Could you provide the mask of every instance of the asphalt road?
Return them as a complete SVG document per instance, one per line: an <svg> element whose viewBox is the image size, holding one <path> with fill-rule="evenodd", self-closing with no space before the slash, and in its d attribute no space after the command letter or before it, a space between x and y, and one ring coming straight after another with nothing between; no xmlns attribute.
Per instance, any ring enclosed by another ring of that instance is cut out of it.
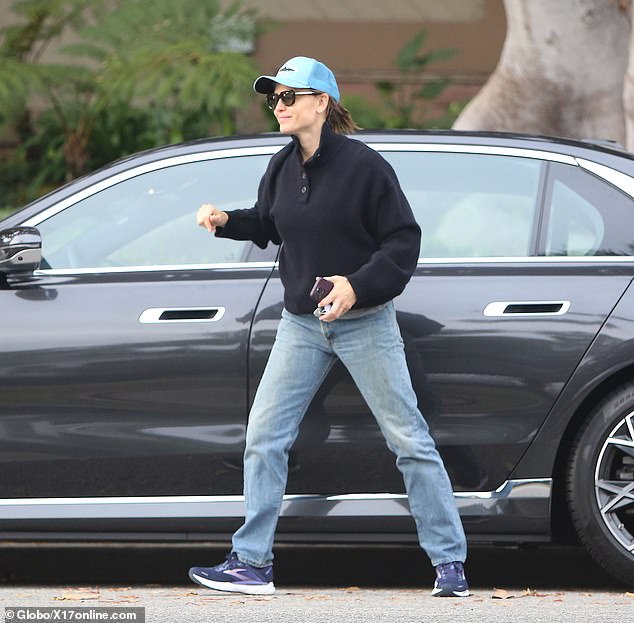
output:
<svg viewBox="0 0 634 623"><path fill-rule="evenodd" d="M191 584L185 575L188 567L195 564L215 564L223 558L224 550L216 547L172 546L150 547L116 546L83 548L71 547L20 547L0 545L0 622L29 619L7 618L11 607L43 607L64 608L58 620L88 620L89 611L77 607L142 608L147 622L274 622L279 623L346 622L490 621L503 623L536 622L634 622L634 588L619 585L597 567L580 548L511 549L471 547L467 569L473 595L466 599L436 599L429 595L434 573L417 548L374 547L278 547L275 567L277 592L272 597L255 597L216 593Z"/></svg>

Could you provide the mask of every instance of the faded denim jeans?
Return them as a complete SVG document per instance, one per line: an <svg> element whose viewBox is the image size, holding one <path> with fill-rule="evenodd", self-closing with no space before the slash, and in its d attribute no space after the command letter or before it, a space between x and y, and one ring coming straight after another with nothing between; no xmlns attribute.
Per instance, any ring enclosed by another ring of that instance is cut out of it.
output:
<svg viewBox="0 0 634 623"><path fill-rule="evenodd" d="M252 407L247 429L244 465L245 522L233 536L233 549L241 561L259 567L272 564L274 535L287 482L288 453L298 433L299 425L312 400L337 358L345 365L376 419L390 449L396 456L396 465L403 475L411 512L416 523L420 544L434 566L453 561L464 561L466 557L465 537L448 476L425 421L417 406L417 399L411 384L393 303L361 317L325 323L311 315L294 315L284 309L274 345Z"/></svg>

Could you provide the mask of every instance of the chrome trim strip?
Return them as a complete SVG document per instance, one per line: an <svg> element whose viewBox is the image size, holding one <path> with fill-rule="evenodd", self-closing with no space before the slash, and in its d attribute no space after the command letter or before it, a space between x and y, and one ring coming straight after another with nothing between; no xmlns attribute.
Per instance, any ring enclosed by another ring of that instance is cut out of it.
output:
<svg viewBox="0 0 634 623"><path fill-rule="evenodd" d="M133 177L149 172L177 165L208 160L246 156L263 155L271 155L282 149L285 145L267 145L269 146L227 149L221 149L172 157L144 164L127 170L99 182L65 199L25 221L23 225L35 226L46 219L80 201L112 186Z"/></svg>
<svg viewBox="0 0 634 623"><path fill-rule="evenodd" d="M551 496L552 482L552 478L536 478L534 479L516 479L508 480L495 490L490 492L462 492L454 493L454 497L460 499L499 499L534 498L549 499Z"/></svg>
<svg viewBox="0 0 634 623"><path fill-rule="evenodd" d="M579 165L615 186L630 196L634 198L634 178L628 175L601 164L596 163L582 158L576 158Z"/></svg>
<svg viewBox="0 0 634 623"><path fill-rule="evenodd" d="M502 317L506 318L556 316L564 315L569 309L571 304L570 301L498 301L489 303L483 311L483 315L487 317ZM505 311L509 305L525 305L529 306L550 305L561 305L560 310L553 312L533 312L511 313Z"/></svg>
<svg viewBox="0 0 634 623"><path fill-rule="evenodd" d="M208 307L193 307L171 308L149 308L143 311L139 317L138 322L145 324L160 324L183 323L206 323L219 321L225 314L225 307L214 306ZM178 312L180 311L191 312L195 311L208 312L215 312L214 316L210 318L182 319L162 319L161 315L166 312Z"/></svg>
<svg viewBox="0 0 634 623"><path fill-rule="evenodd" d="M432 144L410 143L368 143L369 146L378 151L401 152L410 152L414 151L429 152L470 153L519 157L552 161L577 166L578 164L574 157L547 151L525 148L515 148L499 146L483 146L463 144L442 144L436 143Z"/></svg>
<svg viewBox="0 0 634 623"><path fill-rule="evenodd" d="M199 264L167 265L138 266L55 269L39 269L33 272L37 276L61 276L115 274L122 274L136 272L186 271L209 270L222 270L272 269L278 266L278 262L258 262ZM476 264L557 263L634 263L634 256L528 256L524 257L489 257L431 258L418 258L418 266L442 264Z"/></svg>
<svg viewBox="0 0 634 623"><path fill-rule="evenodd" d="M439 264L473 264L528 263L580 263L584 264L591 263L629 263L634 262L634 256L600 256L548 256L482 257L430 258L423 257L418 259L418 265Z"/></svg>
<svg viewBox="0 0 634 623"><path fill-rule="evenodd" d="M79 268L55 269L37 269L33 274L44 276L48 275L55 276L89 275L94 274L114 274L140 272L181 271L212 270L233 270L256 269L271 269L276 266L276 262L268 261L270 262L243 262L203 264L162 265L140 266L112 267Z"/></svg>
<svg viewBox="0 0 634 623"><path fill-rule="evenodd" d="M0 499L0 515L3 520L29 519L165 517L244 517L244 497L240 495L228 496L185 496L54 498ZM327 496L313 495L285 495L280 516L287 517L311 515L333 516L382 515L393 516L410 515L406 494L358 494ZM552 478L509 480L493 491L477 492L459 492L453 494L459 509L474 511L474 502L483 502L485 512L490 505L503 500L530 499L550 499L552 484Z"/></svg>

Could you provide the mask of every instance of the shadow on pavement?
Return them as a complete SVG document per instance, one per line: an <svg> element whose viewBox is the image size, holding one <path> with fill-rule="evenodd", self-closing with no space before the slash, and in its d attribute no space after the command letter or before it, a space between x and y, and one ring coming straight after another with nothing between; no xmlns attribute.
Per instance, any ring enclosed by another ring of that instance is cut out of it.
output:
<svg viewBox="0 0 634 623"><path fill-rule="evenodd" d="M95 546L58 545L54 546L0 544L0 583L26 585L96 585L144 585L190 585L186 571L193 565L211 566L224 560L225 549L212 546L106 544ZM276 585L284 586L428 587L433 581L434 573L426 558L417 547L303 546L277 546L275 566ZM622 590L623 586L602 571L581 548L569 547L516 548L471 546L466 568L471 587L602 589Z"/></svg>

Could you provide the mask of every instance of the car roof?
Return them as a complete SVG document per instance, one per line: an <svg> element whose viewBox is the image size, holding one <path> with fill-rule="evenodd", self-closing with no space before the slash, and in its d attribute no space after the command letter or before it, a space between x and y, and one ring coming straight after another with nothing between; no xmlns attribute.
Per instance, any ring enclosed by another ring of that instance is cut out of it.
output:
<svg viewBox="0 0 634 623"><path fill-rule="evenodd" d="M634 162L634 154L627 152L624 147L615 141L604 139L575 139L563 137L506 132L423 129L407 129L403 130L362 130L350 136L369 143L394 142L413 143L417 142L430 143L452 143L458 140L465 144L535 148L570 155L580 155L592 153L622 158ZM225 137L207 137L177 144L154 148L138 153L131 157L156 155L163 158L171 152L194 151L202 151L211 148L231 148L251 145L255 142L265 145L282 144L288 142L290 138L277 132ZM127 157L118 162L124 162L131 158Z"/></svg>

